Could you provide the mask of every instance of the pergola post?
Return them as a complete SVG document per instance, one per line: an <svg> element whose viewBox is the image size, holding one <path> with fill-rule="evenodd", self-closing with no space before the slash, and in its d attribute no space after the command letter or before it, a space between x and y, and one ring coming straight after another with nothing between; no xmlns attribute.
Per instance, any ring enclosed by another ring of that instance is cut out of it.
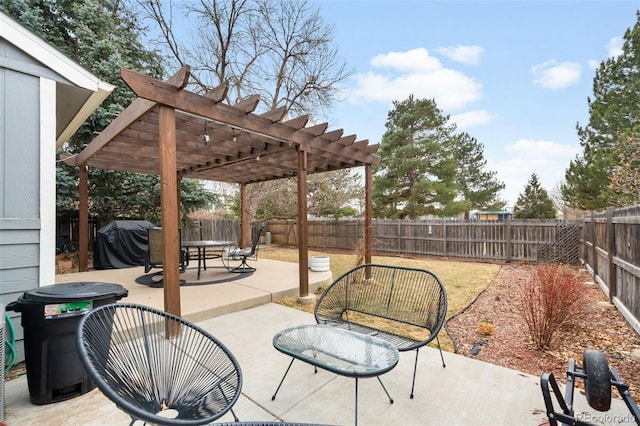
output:
<svg viewBox="0 0 640 426"><path fill-rule="evenodd" d="M163 256L164 310L177 316L181 315L180 295L179 266L180 245L179 240L179 220L176 154L176 142L175 109L168 106L161 105L159 109L159 141L160 167L162 231L163 235Z"/></svg>
<svg viewBox="0 0 640 426"><path fill-rule="evenodd" d="M248 228L248 219L246 211L247 207L247 186L244 182L240 186L240 196L241 200L240 204L241 216L241 226L240 245L245 248L248 244L247 234Z"/></svg>
<svg viewBox="0 0 640 426"><path fill-rule="evenodd" d="M365 248L364 259L365 263L371 263L372 259L372 166L368 164L365 167L365 207L364 230L364 250Z"/></svg>
<svg viewBox="0 0 640 426"><path fill-rule="evenodd" d="M297 219L298 242L299 252L299 297L304 298L309 295L308 249L307 209L307 152L297 147L298 157L298 167L297 180L298 198L297 202L298 206Z"/></svg>
<svg viewBox="0 0 640 426"><path fill-rule="evenodd" d="M88 270L88 236L89 232L88 209L88 169L85 163L79 166L79 233L78 237L79 245L79 272L83 272Z"/></svg>

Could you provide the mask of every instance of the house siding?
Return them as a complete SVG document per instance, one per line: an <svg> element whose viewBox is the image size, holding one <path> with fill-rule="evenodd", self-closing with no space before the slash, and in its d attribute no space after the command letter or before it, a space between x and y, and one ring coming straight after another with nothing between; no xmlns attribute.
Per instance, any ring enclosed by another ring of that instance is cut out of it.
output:
<svg viewBox="0 0 640 426"><path fill-rule="evenodd" d="M37 76L5 67L5 60L0 68L0 116L2 120L0 130L0 303L5 305L16 300L24 292L39 286L41 275L40 267L41 247L41 169L41 79ZM20 315L14 312L9 312L16 334L17 361L24 360L24 350L22 342L23 331L20 325ZM10 64L14 64L21 58L27 58L16 54L14 49L9 49L5 43L2 48L2 53L10 53ZM22 61L23 67L40 66L30 61ZM55 192L55 177L52 184L46 190ZM55 157L48 159L55 165Z"/></svg>
<svg viewBox="0 0 640 426"><path fill-rule="evenodd" d="M17 300L25 291L55 283L56 181L56 149L66 142L102 101L114 90L115 86L101 80L43 40L0 11L0 303L7 304ZM10 312L10 319L15 328L17 361L24 360L21 321L19 313Z"/></svg>

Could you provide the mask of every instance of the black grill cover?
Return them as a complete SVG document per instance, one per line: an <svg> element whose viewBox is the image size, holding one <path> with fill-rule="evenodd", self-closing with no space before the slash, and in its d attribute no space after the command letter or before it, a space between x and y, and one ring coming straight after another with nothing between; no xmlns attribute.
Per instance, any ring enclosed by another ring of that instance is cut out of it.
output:
<svg viewBox="0 0 640 426"><path fill-rule="evenodd" d="M94 268L99 270L106 269L114 269L125 268L144 265L144 257L145 253L148 249L148 242L147 229L156 226L150 222L142 220L117 220L111 222L103 227L98 231L95 243L93 264Z"/></svg>

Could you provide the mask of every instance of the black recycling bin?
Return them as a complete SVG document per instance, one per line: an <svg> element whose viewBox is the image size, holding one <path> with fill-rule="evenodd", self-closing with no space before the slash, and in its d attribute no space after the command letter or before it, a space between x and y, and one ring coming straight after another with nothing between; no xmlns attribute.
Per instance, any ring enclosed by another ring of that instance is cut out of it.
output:
<svg viewBox="0 0 640 426"><path fill-rule="evenodd" d="M41 405L69 399L85 393L96 387L80 361L76 345L77 330L81 317L96 307L116 302L128 294L128 290L118 284L98 282L73 282L40 287L27 291L15 302L9 304L5 309L22 313L21 324L24 330L25 363L31 403Z"/></svg>

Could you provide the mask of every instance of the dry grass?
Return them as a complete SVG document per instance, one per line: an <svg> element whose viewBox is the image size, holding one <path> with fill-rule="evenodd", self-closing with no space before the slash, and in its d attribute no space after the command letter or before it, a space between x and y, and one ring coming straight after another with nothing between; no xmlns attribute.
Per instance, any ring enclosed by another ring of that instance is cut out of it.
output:
<svg viewBox="0 0 640 426"><path fill-rule="evenodd" d="M441 280L447 290L448 306L447 318L451 316L465 307L497 276L500 268L498 264L444 260L428 258L415 258L384 256L373 256L372 263L423 268L435 273ZM332 275L334 279L356 266L358 254L356 249L352 252L328 252L309 250L308 256L329 256ZM273 245L262 245L258 255L262 258L298 263L298 252L296 248L284 247ZM277 302L283 305L307 311L313 312L314 305L305 305L298 303L296 299L290 298ZM453 350L453 346L446 333L441 332L440 339L444 350Z"/></svg>

